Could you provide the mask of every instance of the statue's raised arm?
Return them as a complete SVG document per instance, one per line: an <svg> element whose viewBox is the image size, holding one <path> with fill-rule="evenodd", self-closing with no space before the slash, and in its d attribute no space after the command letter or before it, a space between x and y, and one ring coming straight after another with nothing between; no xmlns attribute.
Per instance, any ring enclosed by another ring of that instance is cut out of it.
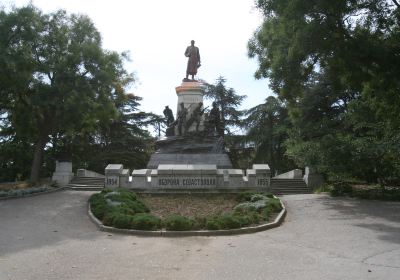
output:
<svg viewBox="0 0 400 280"><path fill-rule="evenodd" d="M197 70L201 65L200 55L199 48L194 45L196 41L192 40L191 45L186 48L185 55L188 59L186 74L186 79L185 77L184 81L195 81L194 77L197 73ZM189 75L191 75L193 80L189 80Z"/></svg>

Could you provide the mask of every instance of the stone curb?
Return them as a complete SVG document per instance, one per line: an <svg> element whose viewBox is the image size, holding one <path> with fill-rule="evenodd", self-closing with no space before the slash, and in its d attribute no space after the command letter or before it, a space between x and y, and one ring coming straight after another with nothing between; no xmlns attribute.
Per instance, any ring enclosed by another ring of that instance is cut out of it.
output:
<svg viewBox="0 0 400 280"><path fill-rule="evenodd" d="M0 201L5 200L11 199L26 198L40 195L49 194L55 192L56 192L67 189L67 187L59 187L46 191L40 192L29 194L24 195L20 196L0 197Z"/></svg>
<svg viewBox="0 0 400 280"><path fill-rule="evenodd" d="M126 229L120 229L103 225L93 214L91 211L90 203L88 203L88 214L90 218L97 227L101 231L134 235L143 236L168 237L175 237L198 236L220 236L242 234L247 234L262 231L280 226L283 222L286 216L287 212L285 206L281 200L282 209L273 222L256 226L225 230L209 230L187 231L169 231L165 230L151 231L140 230Z"/></svg>

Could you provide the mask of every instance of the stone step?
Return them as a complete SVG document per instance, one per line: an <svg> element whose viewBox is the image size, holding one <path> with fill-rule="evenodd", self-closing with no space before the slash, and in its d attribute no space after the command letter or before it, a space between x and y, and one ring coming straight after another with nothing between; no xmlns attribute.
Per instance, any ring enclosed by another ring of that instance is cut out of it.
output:
<svg viewBox="0 0 400 280"><path fill-rule="evenodd" d="M105 179L106 178L96 177L74 177L72 180L88 181L104 181Z"/></svg>
<svg viewBox="0 0 400 280"><path fill-rule="evenodd" d="M96 191L101 190L104 188L105 180L104 178L98 177L74 177L69 184L68 187L73 190L92 191Z"/></svg>
<svg viewBox="0 0 400 280"><path fill-rule="evenodd" d="M309 190L309 188L307 187L273 187L270 189L275 190L286 190L290 191L303 190Z"/></svg>
<svg viewBox="0 0 400 280"><path fill-rule="evenodd" d="M98 186L84 185L80 185L70 184L66 186L71 190L82 191L100 191L104 189L104 186Z"/></svg>
<svg viewBox="0 0 400 280"><path fill-rule="evenodd" d="M271 185L272 193L284 195L285 194L303 194L312 193L312 191L308 188L303 179L271 179Z"/></svg>
<svg viewBox="0 0 400 280"><path fill-rule="evenodd" d="M278 192L271 192L275 195L290 195L305 194L310 194L313 192L307 191L301 192L303 191L297 192L288 192L280 191Z"/></svg>

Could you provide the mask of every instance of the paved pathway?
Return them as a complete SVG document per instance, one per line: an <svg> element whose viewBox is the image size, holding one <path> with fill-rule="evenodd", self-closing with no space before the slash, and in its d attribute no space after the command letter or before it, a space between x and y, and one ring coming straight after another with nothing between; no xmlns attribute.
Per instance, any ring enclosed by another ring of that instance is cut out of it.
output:
<svg viewBox="0 0 400 280"><path fill-rule="evenodd" d="M400 203L356 200L339 198L333 199L323 195L296 195L283 197L289 211L285 222L281 227L260 233L237 236L217 237L193 237L179 238L139 237L99 232L86 215L87 200L91 193L65 191L28 198L0 201L0 280L24 280L69 279L73 280L164 279L264 279L322 279L326 280L363 279L400 280Z"/></svg>

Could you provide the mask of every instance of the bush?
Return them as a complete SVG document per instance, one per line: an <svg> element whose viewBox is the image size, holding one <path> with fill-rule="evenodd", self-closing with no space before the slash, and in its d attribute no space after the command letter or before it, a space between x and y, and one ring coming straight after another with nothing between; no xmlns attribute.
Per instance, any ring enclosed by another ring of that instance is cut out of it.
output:
<svg viewBox="0 0 400 280"><path fill-rule="evenodd" d="M218 220L214 217L214 218L207 219L206 223L205 224L205 228L208 230L219 230L221 228Z"/></svg>
<svg viewBox="0 0 400 280"><path fill-rule="evenodd" d="M165 220L165 225L167 230L183 231L187 230L191 230L194 224L194 222L193 220L183 216L177 215L172 215Z"/></svg>
<svg viewBox="0 0 400 280"><path fill-rule="evenodd" d="M113 226L114 222L114 219L115 217L118 213L110 211L105 211L107 212L104 212L102 221L103 225L108 226Z"/></svg>
<svg viewBox="0 0 400 280"><path fill-rule="evenodd" d="M261 194L255 194L251 196L250 199L251 202L257 202L255 201L265 200L267 197Z"/></svg>
<svg viewBox="0 0 400 280"><path fill-rule="evenodd" d="M217 222L219 225L221 229L232 229L239 228L241 227L241 223L237 216L236 216L229 214L224 214L226 215L217 216Z"/></svg>
<svg viewBox="0 0 400 280"><path fill-rule="evenodd" d="M134 201L131 201L125 202L126 206L133 210L136 213L146 213L150 212L150 210L142 201L138 200Z"/></svg>
<svg viewBox="0 0 400 280"><path fill-rule="evenodd" d="M352 195L353 190L352 186L348 183L344 182L337 182L333 184L330 190L331 195L333 196Z"/></svg>
<svg viewBox="0 0 400 280"><path fill-rule="evenodd" d="M128 215L120 213L116 213L113 218L112 221L112 225L117 228L124 229L128 229L130 228L132 223L133 217L132 215Z"/></svg>
<svg viewBox="0 0 400 280"><path fill-rule="evenodd" d="M194 223L192 229L195 230L200 230L205 228L206 226L207 219L204 217L195 217L194 219Z"/></svg>
<svg viewBox="0 0 400 280"><path fill-rule="evenodd" d="M124 215L130 215L132 216L138 213L146 213L150 211L148 207L144 203L138 199L136 194L128 190L121 189L115 190L109 189L104 189L101 193L93 194L89 200L91 207L92 212L98 219L103 220L106 213L112 212ZM112 222L110 222L111 217L107 217L106 225L107 224L111 226Z"/></svg>
<svg viewBox="0 0 400 280"><path fill-rule="evenodd" d="M156 230L160 228L161 226L161 219L157 217L150 214L145 213L141 213L133 216L133 219L131 223L131 228L139 230Z"/></svg>
<svg viewBox="0 0 400 280"><path fill-rule="evenodd" d="M109 212L111 208L108 204L107 202L102 195L103 194L93 194L89 200L91 206L91 210L94 216L100 220L103 220L103 218L106 212Z"/></svg>
<svg viewBox="0 0 400 280"><path fill-rule="evenodd" d="M283 209L281 203L279 199L275 198L270 198L267 202L268 207L270 208L272 212L278 212L282 210Z"/></svg>
<svg viewBox="0 0 400 280"><path fill-rule="evenodd" d="M242 192L237 195L236 200L238 202L243 202L250 201L252 196L257 194L256 192L250 191L244 191L246 192Z"/></svg>

